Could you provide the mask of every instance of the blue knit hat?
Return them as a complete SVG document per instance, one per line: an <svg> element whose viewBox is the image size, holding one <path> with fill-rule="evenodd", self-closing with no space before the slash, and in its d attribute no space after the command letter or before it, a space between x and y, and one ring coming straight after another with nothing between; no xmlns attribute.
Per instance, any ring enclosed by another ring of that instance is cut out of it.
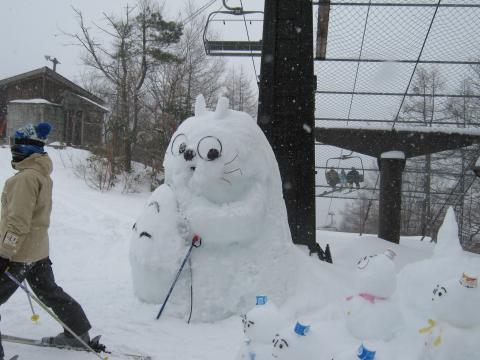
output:
<svg viewBox="0 0 480 360"><path fill-rule="evenodd" d="M19 129L15 132L11 146L12 154L18 158L25 158L34 153L44 153L44 146L52 127L48 122L42 122L36 125L29 124Z"/></svg>

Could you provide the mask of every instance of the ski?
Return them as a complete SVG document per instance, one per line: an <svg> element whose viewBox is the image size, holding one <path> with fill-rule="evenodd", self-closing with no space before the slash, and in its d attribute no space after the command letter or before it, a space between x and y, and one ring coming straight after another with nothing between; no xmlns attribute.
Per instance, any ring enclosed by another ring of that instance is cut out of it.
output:
<svg viewBox="0 0 480 360"><path fill-rule="evenodd" d="M8 360L18 360L19 356L20 355L15 355Z"/></svg>
<svg viewBox="0 0 480 360"><path fill-rule="evenodd" d="M43 342L40 340L33 339L14 336L2 334L1 337L2 341L21 344L26 345L44 347L48 347L55 348L63 350L84 351L88 352L88 350L82 347L62 346L57 345ZM91 339L89 344L95 351L115 356L136 360L152 360L151 356L135 354L119 352L110 350L107 350L105 346L99 342L101 336L100 335ZM13 357L11 360L15 360L19 358L16 354L17 358Z"/></svg>

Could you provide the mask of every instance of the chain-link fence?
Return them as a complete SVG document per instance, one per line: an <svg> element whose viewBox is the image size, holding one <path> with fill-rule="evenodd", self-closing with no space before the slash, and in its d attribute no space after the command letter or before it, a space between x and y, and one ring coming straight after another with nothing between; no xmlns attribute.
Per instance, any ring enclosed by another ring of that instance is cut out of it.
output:
<svg viewBox="0 0 480 360"><path fill-rule="evenodd" d="M359 127L401 129L416 127L447 128L465 128L464 132L480 126L480 0L342 0L337 1L319 0L317 10L322 12L321 22L328 21L328 31L325 54L314 63L317 80L315 117L317 127ZM474 242L480 230L480 220L474 219L480 205L471 168L479 153L478 147L409 159L404 173L402 234L434 236L448 206L456 206L464 244ZM362 232L372 230L379 191L378 171L376 159L324 144L316 146L318 225L331 226L332 212L338 214L336 227ZM333 188L327 181L327 173L332 167L339 175L342 170L349 171L353 166L364 176L359 189L341 186L341 181Z"/></svg>

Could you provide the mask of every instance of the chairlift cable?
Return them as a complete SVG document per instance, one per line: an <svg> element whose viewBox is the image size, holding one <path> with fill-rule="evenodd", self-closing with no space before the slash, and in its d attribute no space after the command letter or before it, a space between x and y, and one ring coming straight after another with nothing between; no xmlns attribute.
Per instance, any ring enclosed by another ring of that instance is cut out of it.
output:
<svg viewBox="0 0 480 360"><path fill-rule="evenodd" d="M187 25L187 24L200 14L207 9L217 1L218 0L211 0L211 1L207 3L199 8L192 14L182 21L181 22L183 26Z"/></svg>
<svg viewBox="0 0 480 360"><path fill-rule="evenodd" d="M431 30L435 19L439 8L440 6L441 0L438 0L438 1L428 29L424 39L423 43L416 61L412 72L407 86L401 102L396 116L393 121L392 130L394 129L399 116L403 105L406 98L406 96L411 84L421 57Z"/></svg>
<svg viewBox="0 0 480 360"><path fill-rule="evenodd" d="M372 203L373 202L371 198L370 200L369 198L366 213L364 218L363 223L360 228L360 234L358 235L362 236L365 231L366 221L367 223L368 218ZM376 189L378 182L378 181L380 177L380 173L378 173L376 181L374 187L374 189Z"/></svg>
<svg viewBox="0 0 480 360"><path fill-rule="evenodd" d="M349 108L347 120L347 124L348 126L348 121L350 118L353 102L354 95L356 88L357 83L360 64L360 60L362 56L365 39L366 32L371 6L371 4L372 0L369 0L369 4L367 10L364 26L362 37L361 45L358 59L357 64L356 71L353 88Z"/></svg>
<svg viewBox="0 0 480 360"><path fill-rule="evenodd" d="M258 77L256 67L253 56L253 53L251 49L250 50L250 55L255 75L255 82L257 85L258 88ZM246 31L247 37L249 43L251 42L250 38L247 24L246 20L245 13L242 14ZM240 0L241 7L243 10L243 2L244 1Z"/></svg>
<svg viewBox="0 0 480 360"><path fill-rule="evenodd" d="M353 100L357 82L360 64L360 60L362 55L365 38L366 30L368 22L369 15L371 7L371 1L373 0L369 0L369 4L367 10L363 32L362 37L361 46L359 56L357 63L357 65L354 83L353 90L350 102L348 114L347 119L347 123L346 121L347 127L349 121L353 104ZM327 213L330 211L332 203L333 197L330 200L329 208ZM344 150L342 149L340 152L340 158L342 155ZM340 160L338 160L337 168L339 166L340 162Z"/></svg>
<svg viewBox="0 0 480 360"><path fill-rule="evenodd" d="M192 14L187 17L182 23L185 25L187 24L204 11L216 2L216 0L212 0L208 3L207 3L199 8Z"/></svg>

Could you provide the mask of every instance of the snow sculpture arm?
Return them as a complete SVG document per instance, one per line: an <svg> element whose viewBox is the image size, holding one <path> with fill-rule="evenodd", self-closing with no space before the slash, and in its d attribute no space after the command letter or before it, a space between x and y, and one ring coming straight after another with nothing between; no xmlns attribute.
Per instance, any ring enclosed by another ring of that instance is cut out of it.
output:
<svg viewBox="0 0 480 360"><path fill-rule="evenodd" d="M252 241L260 235L259 232L267 216L267 202L266 195L259 185L255 185L245 196L242 200L234 201L229 203L217 204L211 202L203 197L193 197L187 200L188 204L185 214L190 224L193 231L201 236L205 240L205 244L213 243L224 244L229 244L239 242L243 243Z"/></svg>

